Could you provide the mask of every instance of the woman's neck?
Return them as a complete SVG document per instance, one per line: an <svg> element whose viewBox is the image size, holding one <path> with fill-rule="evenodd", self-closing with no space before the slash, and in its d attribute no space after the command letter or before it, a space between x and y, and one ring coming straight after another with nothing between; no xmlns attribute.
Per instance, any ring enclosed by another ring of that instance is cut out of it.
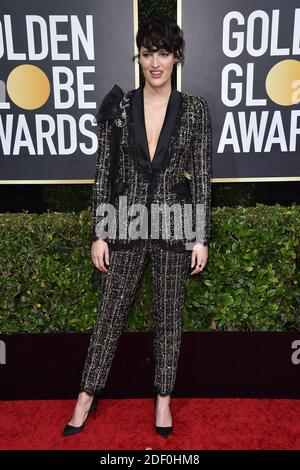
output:
<svg viewBox="0 0 300 470"><path fill-rule="evenodd" d="M146 82L143 88L144 88L144 98L151 100L152 102L159 101L164 101L168 100L169 97L172 90L172 87L171 82L167 82L167 83L159 87L153 87L147 82Z"/></svg>

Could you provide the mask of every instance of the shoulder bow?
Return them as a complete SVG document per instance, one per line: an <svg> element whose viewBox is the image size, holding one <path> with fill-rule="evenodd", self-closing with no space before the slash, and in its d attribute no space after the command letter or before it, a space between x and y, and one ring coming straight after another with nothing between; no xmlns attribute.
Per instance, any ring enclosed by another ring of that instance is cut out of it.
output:
<svg viewBox="0 0 300 470"><path fill-rule="evenodd" d="M109 142L111 157L111 162L109 172L109 176L111 187L111 202L117 194L122 194L126 188L126 181L119 181L119 154L120 132L120 127L117 125L113 125L111 131ZM122 117L122 110L120 106L124 93L119 85L115 84L109 92L104 96L95 119L98 125L107 120L114 119Z"/></svg>
<svg viewBox="0 0 300 470"><path fill-rule="evenodd" d="M124 93L122 89L119 85L115 84L112 88L104 97L101 103L97 115L94 117L98 125L102 122L108 119L114 119L120 116L121 111L120 106L120 102L122 99Z"/></svg>

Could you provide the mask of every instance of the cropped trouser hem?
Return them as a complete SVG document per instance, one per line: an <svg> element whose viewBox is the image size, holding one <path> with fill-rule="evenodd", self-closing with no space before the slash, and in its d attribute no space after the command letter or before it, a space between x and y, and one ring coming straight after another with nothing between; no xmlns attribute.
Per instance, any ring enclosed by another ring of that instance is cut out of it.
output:
<svg viewBox="0 0 300 470"><path fill-rule="evenodd" d="M95 396L99 397L103 393L104 389L93 390L84 388L80 388L79 392L84 392L91 396ZM173 394L173 389L171 390L163 390L159 387L154 385L153 387L153 391L155 394L159 394L161 396L168 396L168 395L172 396Z"/></svg>
<svg viewBox="0 0 300 470"><path fill-rule="evenodd" d="M83 392L87 393L88 395L93 396L99 397L102 393L104 389L94 389L96 390L89 389L82 387L80 387L79 391L80 393Z"/></svg>

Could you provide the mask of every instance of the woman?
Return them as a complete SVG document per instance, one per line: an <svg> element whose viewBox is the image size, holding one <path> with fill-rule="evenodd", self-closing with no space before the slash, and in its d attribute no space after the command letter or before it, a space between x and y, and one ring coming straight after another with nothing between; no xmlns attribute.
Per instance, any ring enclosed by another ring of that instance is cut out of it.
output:
<svg viewBox="0 0 300 470"><path fill-rule="evenodd" d="M183 61L183 35L177 24L167 19L162 18L148 21L141 26L137 34L138 59L145 78L145 86L125 92L116 84L105 97L96 116L100 130L97 162L92 201L93 220L92 229L93 239L91 253L94 264L102 273L102 286L98 320L92 335L82 375L79 395L72 418L63 431L63 436L81 432L89 414L97 409L97 396L105 386L118 341L127 319L148 255L150 256L153 282L153 304L155 369L154 388L157 394L154 400L156 412L156 431L166 438L173 429L170 402L175 382L182 333L181 318L185 294L185 284L189 275L195 275L204 269L208 256L208 242L210 238L211 168L211 126L207 104L204 98L181 93L170 83L174 64ZM133 208L137 208L138 219L128 221L134 213ZM157 215L157 208L163 206L164 210Z"/></svg>

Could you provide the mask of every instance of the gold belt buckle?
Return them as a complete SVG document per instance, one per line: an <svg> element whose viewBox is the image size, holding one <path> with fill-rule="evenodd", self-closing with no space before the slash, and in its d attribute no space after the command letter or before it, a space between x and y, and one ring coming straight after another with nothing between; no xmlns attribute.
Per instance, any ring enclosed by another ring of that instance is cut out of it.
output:
<svg viewBox="0 0 300 470"><path fill-rule="evenodd" d="M191 174L189 173L185 170L184 170L183 174L187 179L191 180L192 178Z"/></svg>

